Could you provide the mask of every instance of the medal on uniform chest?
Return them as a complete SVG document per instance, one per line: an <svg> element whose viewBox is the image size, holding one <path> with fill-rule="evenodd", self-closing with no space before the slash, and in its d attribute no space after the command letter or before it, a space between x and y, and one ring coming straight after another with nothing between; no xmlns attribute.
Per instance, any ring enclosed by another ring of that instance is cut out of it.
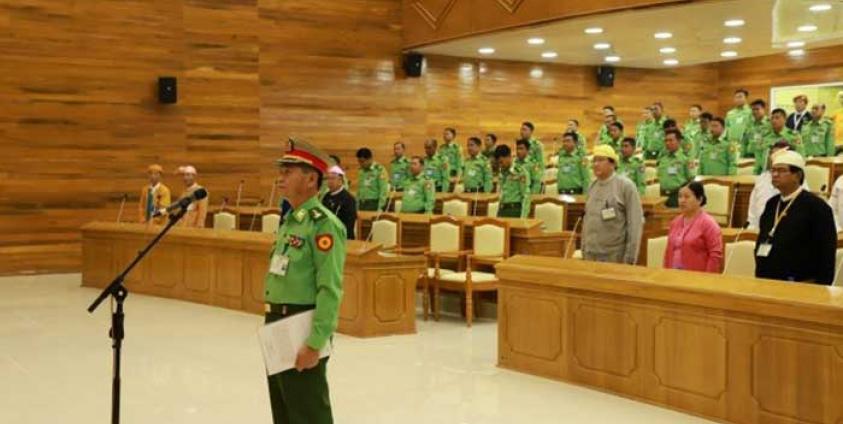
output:
<svg viewBox="0 0 843 424"><path fill-rule="evenodd" d="M290 246L295 248L299 248L303 245L304 241L302 238L295 235L290 235L287 237L287 241Z"/></svg>

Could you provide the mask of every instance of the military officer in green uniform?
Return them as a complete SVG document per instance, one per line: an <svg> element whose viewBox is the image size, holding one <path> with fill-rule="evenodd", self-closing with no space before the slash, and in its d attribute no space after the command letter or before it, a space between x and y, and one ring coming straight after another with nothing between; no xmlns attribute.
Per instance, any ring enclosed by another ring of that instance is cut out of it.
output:
<svg viewBox="0 0 843 424"><path fill-rule="evenodd" d="M527 171L530 179L529 184L531 194L537 194L541 193L543 174L544 169L529 156L529 141L522 139L516 141L516 155L515 164L519 166Z"/></svg>
<svg viewBox="0 0 843 424"><path fill-rule="evenodd" d="M498 217L506 217L525 218L529 215L531 197L529 186L529 175L527 170L514 163L509 145L499 145L496 149L496 157L501 168L499 176L500 188L500 195Z"/></svg>
<svg viewBox="0 0 843 424"><path fill-rule="evenodd" d="M464 191L468 193L490 193L492 190L493 179L492 170L490 162L484 155L480 154L481 142L479 138L475 137L469 137L467 145L467 150L469 155L463 162L462 178Z"/></svg>
<svg viewBox="0 0 843 424"><path fill-rule="evenodd" d="M520 138L529 142L529 155L533 160L535 162L539 164L542 169L545 168L544 148L542 142L533 136L535 126L530 122L523 122L520 131Z"/></svg>
<svg viewBox="0 0 843 424"><path fill-rule="evenodd" d="M497 174L498 170L497 162L494 155L496 147L497 140L497 136L493 133L487 133L484 137L484 149L482 153L488 160L492 168L493 175Z"/></svg>
<svg viewBox="0 0 843 424"><path fill-rule="evenodd" d="M600 127L598 131L597 137L595 141L595 146L605 144L610 140L609 128L612 123L616 122L620 122L617 118L614 108L608 105L603 107L602 111L603 115L603 123Z"/></svg>
<svg viewBox="0 0 843 424"><path fill-rule="evenodd" d="M401 192L410 176L409 171L409 161L405 155L405 144L401 141L394 143L393 147L394 151L394 157L390 165L390 181L393 191Z"/></svg>
<svg viewBox="0 0 843 424"><path fill-rule="evenodd" d="M744 136L741 142L741 157L746 158L750 158L757 157L759 161L763 154L760 150L764 148L764 140L767 135L772 129L766 110L766 101L758 99L751 103L752 117L744 132Z"/></svg>
<svg viewBox="0 0 843 424"><path fill-rule="evenodd" d="M448 127L443 132L443 139L444 143L439 147L439 153L442 158L446 160L449 166L449 177L458 177L459 173L462 168L462 147L455 141L456 135L456 129Z"/></svg>
<svg viewBox="0 0 843 424"><path fill-rule="evenodd" d="M367 148L359 148L356 155L360 169L358 176L357 206L359 211L382 211L386 205L388 193L388 182L385 170L383 166L373 161L373 156L371 150Z"/></svg>
<svg viewBox="0 0 843 424"><path fill-rule="evenodd" d="M665 150L658 160L657 164L658 176L661 187L661 195L669 197L665 206L673 208L678 207L678 195L679 189L694 178L694 173L692 161L683 154L679 148L682 137L680 130L672 129L665 132Z"/></svg>
<svg viewBox="0 0 843 424"><path fill-rule="evenodd" d="M421 157L413 156L411 160L410 169L411 176L407 183L402 200L401 209L400 213L419 213L432 214L435 203L435 193L433 181L426 177L423 173L424 161Z"/></svg>
<svg viewBox="0 0 843 424"><path fill-rule="evenodd" d="M825 117L826 105L822 103L815 103L811 110L812 120L803 123L802 130L802 138L805 148L805 157L830 157L835 155L835 143L834 136L835 130L834 125L834 121L827 117Z"/></svg>
<svg viewBox="0 0 843 424"><path fill-rule="evenodd" d="M609 125L609 132L608 130L609 137L601 142L601 145L604 144L608 145L614 149L616 153L619 153L621 149L621 144L624 137L623 133L624 127L620 122L614 122Z"/></svg>
<svg viewBox="0 0 843 424"><path fill-rule="evenodd" d="M701 122L702 106L698 104L690 105L689 112L689 119L684 124L682 129L683 139L684 137L682 148L687 157L696 157L696 148L699 144L699 139L702 132Z"/></svg>
<svg viewBox="0 0 843 424"><path fill-rule="evenodd" d="M656 102L651 106L652 114L652 121L648 123L649 128L645 131L646 137L643 141L645 143L642 147L645 159L657 159L665 149L665 123L669 118L663 115L663 107L660 102Z"/></svg>
<svg viewBox="0 0 843 424"><path fill-rule="evenodd" d="M756 159L754 170L755 175L759 175L766 170L767 158L770 148L780 140L786 140L790 145L792 149L804 157L805 155L804 145L800 134L795 130L791 129L786 126L787 113L784 109L778 108L772 111L770 120L771 128L762 141L761 151L762 157Z"/></svg>
<svg viewBox="0 0 843 424"><path fill-rule="evenodd" d="M580 154L585 155L585 148L587 143L587 139L579 130L579 121L575 119L568 120L565 132L571 132L576 134L577 150ZM551 156L552 155L557 153L551 152Z"/></svg>
<svg viewBox="0 0 843 424"><path fill-rule="evenodd" d="M567 133L563 135L563 146L558 155L557 166L557 190L559 194L581 194L587 189L590 184L590 174L588 170L588 166L587 159L576 151L575 142L575 134L571 133Z"/></svg>
<svg viewBox="0 0 843 424"><path fill-rule="evenodd" d="M726 139L729 143L739 145L743 140L746 129L750 123L752 114L751 107L747 104L748 91L742 88L734 91L733 99L735 107L728 111L725 121L726 125L725 131Z"/></svg>
<svg viewBox="0 0 843 424"><path fill-rule="evenodd" d="M729 176L737 174L737 158L736 145L728 140L724 131L726 123L721 117L714 117L710 124L711 136L699 147L699 165L697 171L697 175L714 176Z"/></svg>
<svg viewBox="0 0 843 424"><path fill-rule="evenodd" d="M312 325L304 346L299 347L294 368L268 377L268 387L274 424L329 424L333 422L326 371L328 357L320 359L320 352L329 345L337 325L343 291L342 279L346 253L346 229L341 221L318 201L317 193L328 166L328 158L322 151L300 140L290 139L286 152L278 162L280 173L279 188L293 208L285 216L270 254L270 268L265 278L266 323L270 323L305 311L314 310Z"/></svg>
<svg viewBox="0 0 843 424"><path fill-rule="evenodd" d="M645 165L641 157L635 155L635 139L631 137L626 137L622 140L621 155L618 165L617 173L631 180L635 185L640 195L644 194L646 189L645 172Z"/></svg>
<svg viewBox="0 0 843 424"><path fill-rule="evenodd" d="M450 187L450 166L447 159L437 151L437 142L434 138L425 141L424 147L426 155L424 159L424 173L426 177L433 181L436 192L448 192Z"/></svg>
<svg viewBox="0 0 843 424"><path fill-rule="evenodd" d="M636 146L637 149L644 149L646 143L649 138L649 133L652 128L652 123L653 119L652 114L652 108L648 106L643 108L642 113L642 119L637 123L635 132Z"/></svg>

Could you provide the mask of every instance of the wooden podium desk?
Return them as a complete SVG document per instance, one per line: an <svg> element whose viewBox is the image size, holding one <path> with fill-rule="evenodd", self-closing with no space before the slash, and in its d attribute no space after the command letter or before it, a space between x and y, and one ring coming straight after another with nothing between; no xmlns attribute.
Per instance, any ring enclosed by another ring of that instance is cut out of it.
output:
<svg viewBox="0 0 843 424"><path fill-rule="evenodd" d="M217 306L259 314L264 314L264 279L269 266L269 254L275 235L256 232L214 230L176 227L172 230L126 279L126 286L132 292ZM348 241L343 283L344 295L341 306L338 332L361 337L411 333L415 332L415 289L418 276L427 269L423 257L405 256L385 257L378 254L378 244ZM162 228L158 226L96 222L82 227L83 286L104 288Z"/></svg>
<svg viewBox="0 0 843 424"><path fill-rule="evenodd" d="M842 423L843 414L843 288L697 273L531 256L514 256L495 266L499 277L498 320L498 360L501 367L576 383L717 420L739 423Z"/></svg>

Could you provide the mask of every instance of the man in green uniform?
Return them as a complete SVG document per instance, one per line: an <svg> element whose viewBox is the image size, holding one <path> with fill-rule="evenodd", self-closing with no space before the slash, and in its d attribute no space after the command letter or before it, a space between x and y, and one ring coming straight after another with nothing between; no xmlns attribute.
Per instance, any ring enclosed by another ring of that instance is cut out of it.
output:
<svg viewBox="0 0 843 424"><path fill-rule="evenodd" d="M623 132L624 126L619 122L614 122L609 125L609 135L608 139L603 140L602 144L608 145L614 149L616 153L619 153L621 149L621 144L624 137Z"/></svg>
<svg viewBox="0 0 843 424"><path fill-rule="evenodd" d="M834 121L827 117L825 117L826 105L822 103L815 103L811 110L812 120L804 123L802 127L802 137L805 147L805 157L829 157L834 156L835 152L834 127Z"/></svg>
<svg viewBox="0 0 843 424"><path fill-rule="evenodd" d="M651 128L652 114L652 110L649 106L642 109L642 119L636 125L635 133L636 145L636 149L643 149L646 142L649 136L648 133Z"/></svg>
<svg viewBox="0 0 843 424"><path fill-rule="evenodd" d="M434 139L430 139L425 142L424 146L426 155L424 159L424 173L426 177L433 181L436 192L448 192L450 187L450 169L448 161L437 151L437 141Z"/></svg>
<svg viewBox="0 0 843 424"><path fill-rule="evenodd" d="M330 342L337 325L342 295L342 279L346 253L346 229L340 220L317 200L317 193L328 166L328 158L323 152L300 140L290 139L286 153L278 161L280 176L279 188L293 208L286 214L270 254L270 268L265 278L266 324L306 311L314 310L312 326L304 345L299 348L294 368L268 377L268 387L274 423L329 424L333 422L326 371L328 357L320 359L320 353Z"/></svg>
<svg viewBox="0 0 843 424"><path fill-rule="evenodd" d="M358 176L357 206L359 211L382 211L386 204L388 193L388 185L386 171L382 165L374 162L371 150L367 148L359 148L356 155L360 169Z"/></svg>
<svg viewBox="0 0 843 424"><path fill-rule="evenodd" d="M679 189L694 178L693 166L690 160L679 149L682 137L681 132L675 129L670 129L665 134L665 150L658 160L657 166L658 172L658 176L661 187L661 195L669 197L665 206L673 208L678 207L678 195Z"/></svg>
<svg viewBox="0 0 843 424"><path fill-rule="evenodd" d="M577 138L576 140L577 144L577 151L584 154L587 141L586 137L579 131L579 121L575 119L571 119L567 121L566 128L565 132L571 132L576 134Z"/></svg>
<svg viewBox="0 0 843 424"><path fill-rule="evenodd" d="M449 166L449 177L457 177L462 167L462 150L460 145L455 141L456 135L456 129L448 127L443 132L443 139L444 143L439 148L439 153L447 162Z"/></svg>
<svg viewBox="0 0 843 424"><path fill-rule="evenodd" d="M533 136L535 126L530 122L523 122L520 131L520 138L529 142L529 157L533 159L533 161L539 164L542 169L545 168L544 148L542 142Z"/></svg>
<svg viewBox="0 0 843 424"><path fill-rule="evenodd" d="M690 105L689 112L689 118L685 123L682 130L684 140L682 147L684 153L689 157L696 157L696 147L699 146L699 140L702 130L700 122L700 117L702 113L702 107L698 104Z"/></svg>
<svg viewBox="0 0 843 424"><path fill-rule="evenodd" d="M529 141L522 139L516 141L516 155L515 164L521 167L527 171L530 179L529 184L531 194L537 194L541 193L543 174L544 169L539 167L539 165L532 158L528 156L529 152ZM575 133L571 133L575 137Z"/></svg>
<svg viewBox="0 0 843 424"><path fill-rule="evenodd" d="M760 159L763 154L760 150L764 148L764 139L771 130L771 125L766 110L766 101L758 99L751 103L752 117L744 132L744 136L741 142L741 157L746 158L751 158L756 157Z"/></svg>
<svg viewBox="0 0 843 424"><path fill-rule="evenodd" d="M499 163L501 170L499 175L500 187L500 195L498 217L506 217L525 218L529 215L531 195L529 188L529 179L528 171L514 163L509 145L499 145L496 149L495 155Z"/></svg>
<svg viewBox="0 0 843 424"><path fill-rule="evenodd" d="M618 165L617 171L618 175L624 176L632 181L635 185L640 195L644 194L646 189L645 172L645 165L642 158L634 155L635 151L635 139L630 137L625 137L622 141L621 156Z"/></svg>
<svg viewBox="0 0 843 424"><path fill-rule="evenodd" d="M771 128L762 141L761 151L762 155L761 160L757 157L754 169L755 175L760 175L766 168L767 160L767 156L771 147L779 141L784 140L790 144L791 150L795 151L804 157L805 153L804 147L801 136L797 131L791 129L786 126L787 115L785 109L777 108L772 111L770 120Z"/></svg>
<svg viewBox="0 0 843 424"><path fill-rule="evenodd" d="M719 117L714 117L710 124L711 137L701 144L699 151L699 160L698 174L708 176L729 176L737 174L737 158L736 145L728 140L724 133L725 121Z"/></svg>
<svg viewBox="0 0 843 424"><path fill-rule="evenodd" d="M645 159L657 159L665 149L665 130L664 125L668 117L663 114L663 107L660 102L656 102L651 106L652 114L652 120L647 124L649 127L645 132L645 137L643 141L644 145L642 147L644 151L644 155Z"/></svg>
<svg viewBox="0 0 843 424"><path fill-rule="evenodd" d="M739 89L734 92L733 98L735 107L728 111L725 121L726 125L725 132L727 141L739 146L743 139L745 131L751 120L751 108L747 103L748 91L744 89Z"/></svg>
<svg viewBox="0 0 843 424"><path fill-rule="evenodd" d="M464 191L468 193L490 193L492 189L493 176L490 161L484 156L480 154L481 144L480 139L476 137L469 137L467 145L467 149L469 156L464 160L462 176L463 180Z"/></svg>
<svg viewBox="0 0 843 424"><path fill-rule="evenodd" d="M409 168L409 161L405 155L405 144L402 142L396 142L393 147L394 151L394 157L390 165L390 183L393 190L398 192L403 191L405 185L410 176L408 168Z"/></svg>
<svg viewBox="0 0 843 424"><path fill-rule="evenodd" d="M498 170L497 162L494 155L496 147L497 140L497 136L493 133L487 133L484 138L484 149L482 153L488 160L492 168L493 175L497 174Z"/></svg>
<svg viewBox="0 0 843 424"><path fill-rule="evenodd" d="M620 122L617 118L614 107L610 105L607 105L602 108L603 119L603 123L600 127L598 131L597 136L595 140L594 146L604 144L608 141L609 137L609 127L612 123L616 122Z"/></svg>
<svg viewBox="0 0 843 424"><path fill-rule="evenodd" d="M575 142L575 134L571 133L567 133L563 135L563 147L558 154L557 169L557 190L559 194L582 194L588 187L590 183L590 174L588 170L588 166L587 159L576 151Z"/></svg>
<svg viewBox="0 0 843 424"><path fill-rule="evenodd" d="M402 200L401 213L419 213L432 214L435 203L435 196L434 183L423 174L424 161L421 157L413 156L410 165L410 170L411 176L407 183Z"/></svg>

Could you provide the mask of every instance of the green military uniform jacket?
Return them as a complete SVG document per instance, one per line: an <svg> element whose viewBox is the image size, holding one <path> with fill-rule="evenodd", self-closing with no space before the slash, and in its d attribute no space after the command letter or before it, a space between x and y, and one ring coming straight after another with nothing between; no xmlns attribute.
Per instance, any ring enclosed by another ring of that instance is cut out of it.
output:
<svg viewBox="0 0 843 424"><path fill-rule="evenodd" d="M737 174L737 149L736 145L726 139L726 135L724 132L717 140L710 136L699 148L699 165L698 174L708 176L728 176Z"/></svg>
<svg viewBox="0 0 843 424"><path fill-rule="evenodd" d="M454 175L458 176L460 171L462 170L462 147L453 140L450 144L443 144L439 146L438 154L444 158L448 163L450 172L448 176Z"/></svg>
<svg viewBox="0 0 843 424"><path fill-rule="evenodd" d="M430 157L425 158L423 172L424 176L433 181L437 191L448 192L450 187L450 166L448 162L439 152Z"/></svg>
<svg viewBox="0 0 843 424"><path fill-rule="evenodd" d="M749 158L753 157L758 158L763 155L764 141L767 135L772 129L769 118L765 116L760 120L751 119L744 132L744 135L740 145L741 147L741 157L745 158Z"/></svg>
<svg viewBox="0 0 843 424"><path fill-rule="evenodd" d="M596 145L607 144L611 140L611 136L609 135L608 126L604 123L599 128L597 136Z"/></svg>
<svg viewBox="0 0 843 424"><path fill-rule="evenodd" d="M391 161L390 168L390 183L394 191L395 190L403 190L407 181L410 177L409 167L410 161L404 155L399 158L396 158Z"/></svg>
<svg viewBox="0 0 843 424"><path fill-rule="evenodd" d="M383 210L386 204L388 193L388 182L386 172L383 166L377 163L373 163L368 169L361 168L358 175L357 200L359 208L360 201L369 200L378 200L378 210Z"/></svg>
<svg viewBox="0 0 843 424"><path fill-rule="evenodd" d="M502 169L499 175L500 187L500 204L513 203L519 203L522 205L521 210L521 218L526 218L529 214L531 197L529 184L530 178L528 171L519 165L514 163L507 169Z"/></svg>
<svg viewBox="0 0 843 424"><path fill-rule="evenodd" d="M616 153L620 154L621 148L621 144L623 139L623 135L621 135L621 137L617 140L612 139L611 136L606 138L605 140L601 141L601 144L605 144L608 145L613 148L613 149Z"/></svg>
<svg viewBox="0 0 843 424"><path fill-rule="evenodd" d="M541 169L545 168L544 147L541 141L536 138L529 138L529 146L528 157L532 158L534 162L540 164Z"/></svg>
<svg viewBox="0 0 843 424"><path fill-rule="evenodd" d="M701 142L701 138L703 134L699 119L690 119L684 123L682 131L683 135L682 148L687 157L693 158L697 157L697 149Z"/></svg>
<svg viewBox="0 0 843 424"><path fill-rule="evenodd" d="M784 126L780 132L777 132L772 128L765 136L762 142L761 149L761 157L756 159L754 170L755 175L759 175L766 169L770 148L780 140L786 140L790 145L792 149L804 156L805 156L804 144L799 133Z"/></svg>
<svg viewBox="0 0 843 424"><path fill-rule="evenodd" d="M528 173L529 177L529 186L531 194L539 194L541 191L542 182L544 171L543 173L544 168L537 163L529 156L523 159L518 158L514 159L514 163L525 169Z"/></svg>
<svg viewBox="0 0 843 424"><path fill-rule="evenodd" d="M732 143L741 143L743 139L746 129L752 120L752 111L750 105L743 105L743 106L733 108L727 112L725 120L726 127L724 132L726 140Z"/></svg>
<svg viewBox="0 0 843 424"><path fill-rule="evenodd" d="M421 213L432 214L435 203L435 191L433 181L421 174L417 176L411 176L407 183L402 199L401 213Z"/></svg>
<svg viewBox="0 0 843 424"><path fill-rule="evenodd" d="M640 195L644 195L646 187L645 166L643 159L639 156L632 156L628 158L621 157L618 164L617 171L618 175L624 176L632 181L635 185Z"/></svg>
<svg viewBox="0 0 843 424"><path fill-rule="evenodd" d="M802 128L802 138L806 157L830 157L835 155L835 143L834 136L835 132L834 125L834 121L824 116L819 119L814 119L805 123Z"/></svg>
<svg viewBox="0 0 843 424"><path fill-rule="evenodd" d="M673 191L677 190L690 181L695 177L695 173L691 165L691 160L685 154L680 151L672 153L666 151L661 154L658 160L657 165L659 182L662 190L666 190Z"/></svg>
<svg viewBox="0 0 843 424"><path fill-rule="evenodd" d="M642 141L643 143L642 148L645 152L649 152L661 154L665 149L664 137L665 138L663 125L666 120L670 118L663 116L657 120L645 121L644 135Z"/></svg>
<svg viewBox="0 0 843 424"><path fill-rule="evenodd" d="M462 177L465 190L478 190L485 193L489 193L492 191L493 181L492 169L490 161L482 155L476 155L478 156L466 158L463 163L463 168Z"/></svg>
<svg viewBox="0 0 843 424"><path fill-rule="evenodd" d="M557 190L560 194L570 190L581 189L584 194L590 185L590 174L588 168L588 160L584 157L574 152L569 153L563 149L558 153L556 182L557 184Z"/></svg>
<svg viewBox="0 0 843 424"><path fill-rule="evenodd" d="M277 268L271 265L270 271L265 278L265 302L276 304L315 305L315 313L310 335L306 341L307 346L315 350L321 350L328 343L337 326L339 309L343 292L342 285L343 271L346 255L346 229L342 222L320 203L315 196L288 213L277 233L277 237L270 254L273 265L287 257L286 272L282 275L271 272Z"/></svg>

